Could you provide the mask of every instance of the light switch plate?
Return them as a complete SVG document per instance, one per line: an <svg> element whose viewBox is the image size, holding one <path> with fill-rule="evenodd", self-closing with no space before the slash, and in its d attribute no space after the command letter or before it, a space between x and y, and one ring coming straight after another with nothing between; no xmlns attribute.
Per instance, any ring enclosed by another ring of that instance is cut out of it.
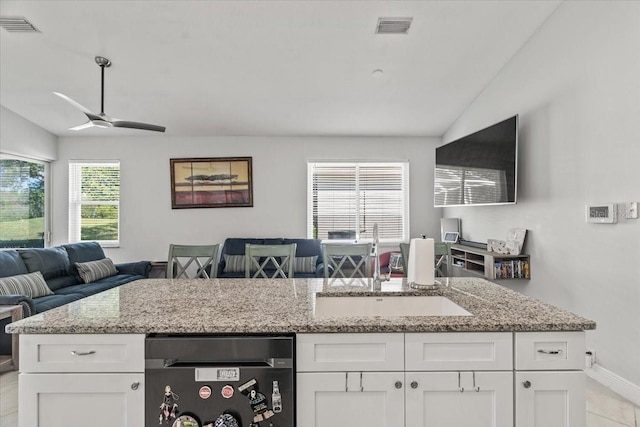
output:
<svg viewBox="0 0 640 427"><path fill-rule="evenodd" d="M628 202L626 205L626 218L629 219L638 219L638 202Z"/></svg>

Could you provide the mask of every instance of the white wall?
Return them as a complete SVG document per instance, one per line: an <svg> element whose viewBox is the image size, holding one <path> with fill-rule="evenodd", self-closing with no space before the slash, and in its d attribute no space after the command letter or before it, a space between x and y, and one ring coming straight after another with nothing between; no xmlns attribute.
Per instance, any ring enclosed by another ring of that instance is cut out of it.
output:
<svg viewBox="0 0 640 427"><path fill-rule="evenodd" d="M588 346L595 349L598 362L605 368L640 386L640 220L622 220L616 225L586 224L585 219L585 203L640 201L639 167L640 147L640 2L565 2L444 135L445 143L517 113L520 117L519 190L517 204L511 206L444 208L444 217L461 217L464 239L484 242L488 238L505 238L508 227L523 227L529 229L525 251L531 254L531 281L504 284L516 290L572 311L597 322L597 330L587 333Z"/></svg>
<svg viewBox="0 0 640 427"><path fill-rule="evenodd" d="M57 137L8 109L0 105L0 152L42 160L54 160L57 156Z"/></svg>
<svg viewBox="0 0 640 427"><path fill-rule="evenodd" d="M104 138L88 137L68 137L59 139L59 159L53 164L53 244L66 243L68 234L68 160L119 159L121 164L121 247L105 250L115 261L148 260L166 260L169 243L186 244L222 243L226 237L306 237L307 170L306 165L307 160L335 159L410 160L411 235L416 237L421 234L438 235L441 210L432 207L434 148L442 142L439 138L399 138L249 137L182 138L162 136ZM223 157L228 156L249 156L253 157L254 204L253 208L171 209L169 159L191 157Z"/></svg>

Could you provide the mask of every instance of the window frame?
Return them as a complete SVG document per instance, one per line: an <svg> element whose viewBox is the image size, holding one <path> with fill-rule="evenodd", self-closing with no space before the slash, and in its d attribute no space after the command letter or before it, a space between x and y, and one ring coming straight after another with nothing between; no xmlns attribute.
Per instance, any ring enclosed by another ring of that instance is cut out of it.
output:
<svg viewBox="0 0 640 427"><path fill-rule="evenodd" d="M121 164L120 160L69 160L69 165L68 169L69 173L68 217L68 237L69 243L74 243L92 241L98 242L103 247L111 247L115 248L120 246L121 216ZM95 201L83 202L81 199L80 189L82 182L82 167L100 167L103 166L118 166L118 185L119 189L117 202L111 201ZM86 240L82 240L82 217L81 219L82 207L86 205L113 205L118 207L117 214L117 240L100 240L96 239Z"/></svg>
<svg viewBox="0 0 640 427"><path fill-rule="evenodd" d="M43 246L48 247L51 242L51 188L51 163L49 160L4 152L0 151L0 159L16 160L40 164L44 166L44 207ZM6 247L2 249L15 249Z"/></svg>
<svg viewBox="0 0 640 427"><path fill-rule="evenodd" d="M401 205L402 229L402 236L395 238L379 238L379 243L384 244L396 244L408 241L410 234L410 165L408 160L386 160L382 161L378 160L309 160L307 163L307 218L306 233L308 238L316 238L314 235L314 196L318 196L314 191L314 177L316 165L328 167L354 167L354 182L356 186L356 202L354 207L355 211L354 215L356 219L356 230L355 238L343 239L322 239L323 242L339 243L368 242L373 242L373 237L361 237L359 229L359 219L364 216L360 211L361 206L360 197L362 190L360 188L361 174L359 169L364 166L375 167L401 166L401 183L402 187L400 191L402 199Z"/></svg>

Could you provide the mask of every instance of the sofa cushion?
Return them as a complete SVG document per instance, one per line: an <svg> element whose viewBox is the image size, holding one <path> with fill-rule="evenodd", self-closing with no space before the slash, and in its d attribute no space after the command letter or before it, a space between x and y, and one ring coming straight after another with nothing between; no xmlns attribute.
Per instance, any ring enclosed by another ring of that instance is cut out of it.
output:
<svg viewBox="0 0 640 427"><path fill-rule="evenodd" d="M44 248L22 249L18 250L29 272L40 271L45 279L49 279L66 275L68 275L70 267L69 258L66 251L60 247L53 247L49 248Z"/></svg>
<svg viewBox="0 0 640 427"><path fill-rule="evenodd" d="M296 244L296 257L300 257L319 256L317 261L322 262L322 249L321 240L315 239L283 239L283 244Z"/></svg>
<svg viewBox="0 0 640 427"><path fill-rule="evenodd" d="M0 251L0 277L14 276L16 275L25 274L29 272L20 255L17 251L13 250L7 250L3 251Z"/></svg>
<svg viewBox="0 0 640 427"><path fill-rule="evenodd" d="M21 275L0 278L0 295L8 295L19 294L28 296L34 298L54 294L47 285L42 274L38 271L35 272Z"/></svg>
<svg viewBox="0 0 640 427"><path fill-rule="evenodd" d="M80 284L67 287L60 290L55 293L60 295L79 294L85 297L90 296L109 289L114 288L129 282L137 280L144 279L144 276L134 275L119 274L112 276L87 284Z"/></svg>
<svg viewBox="0 0 640 427"><path fill-rule="evenodd" d="M63 305L83 298L85 296L76 292L72 294L67 294L63 295L59 294L56 294L40 297L34 300L34 302L36 309L36 313L41 313L46 311Z"/></svg>
<svg viewBox="0 0 640 427"><path fill-rule="evenodd" d="M62 276L46 280L48 286L52 291L56 292L60 289L68 286L75 285L82 282L76 276L70 275L65 275L67 276Z"/></svg>
<svg viewBox="0 0 640 427"><path fill-rule="evenodd" d="M316 267L318 256L317 256L303 257L295 257L294 262L294 273L316 273Z"/></svg>
<svg viewBox="0 0 640 427"><path fill-rule="evenodd" d="M225 264L224 269L224 273L245 273L245 255L229 255L225 254L224 256Z"/></svg>
<svg viewBox="0 0 640 427"><path fill-rule="evenodd" d="M89 283L108 277L116 275L118 272L111 259L107 258L99 260L80 263L75 263L78 272L84 283Z"/></svg>
<svg viewBox="0 0 640 427"><path fill-rule="evenodd" d="M259 238L227 238L223 246L221 254L224 255L226 254L231 255L245 255L245 246L247 243L252 244L257 244L261 245L264 244L265 239Z"/></svg>
<svg viewBox="0 0 640 427"><path fill-rule="evenodd" d="M77 276L78 281L82 281L76 268L75 263L81 263L99 260L106 258L103 250L99 243L95 242L82 242L78 243L75 243L62 246L68 254L70 265L70 273Z"/></svg>

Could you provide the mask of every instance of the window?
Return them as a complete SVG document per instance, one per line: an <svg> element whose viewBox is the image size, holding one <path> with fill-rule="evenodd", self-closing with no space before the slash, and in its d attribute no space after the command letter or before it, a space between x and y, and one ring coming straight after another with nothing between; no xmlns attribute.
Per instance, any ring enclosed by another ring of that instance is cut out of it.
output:
<svg viewBox="0 0 640 427"><path fill-rule="evenodd" d="M48 167L48 163L39 161L1 154L0 159L0 248L15 248L44 247L45 237L48 233L46 217L47 203L46 191Z"/></svg>
<svg viewBox="0 0 640 427"><path fill-rule="evenodd" d="M119 209L120 187L120 166L118 161L92 162L77 162L69 163L69 242L92 241L97 241L104 246L117 246L119 242Z"/></svg>
<svg viewBox="0 0 640 427"><path fill-rule="evenodd" d="M409 162L376 163L372 162L349 163L345 162L309 162L308 167L308 215L307 234L309 238L347 240L371 240L373 236L373 224L378 223L378 235L381 242L395 242L409 240Z"/></svg>

